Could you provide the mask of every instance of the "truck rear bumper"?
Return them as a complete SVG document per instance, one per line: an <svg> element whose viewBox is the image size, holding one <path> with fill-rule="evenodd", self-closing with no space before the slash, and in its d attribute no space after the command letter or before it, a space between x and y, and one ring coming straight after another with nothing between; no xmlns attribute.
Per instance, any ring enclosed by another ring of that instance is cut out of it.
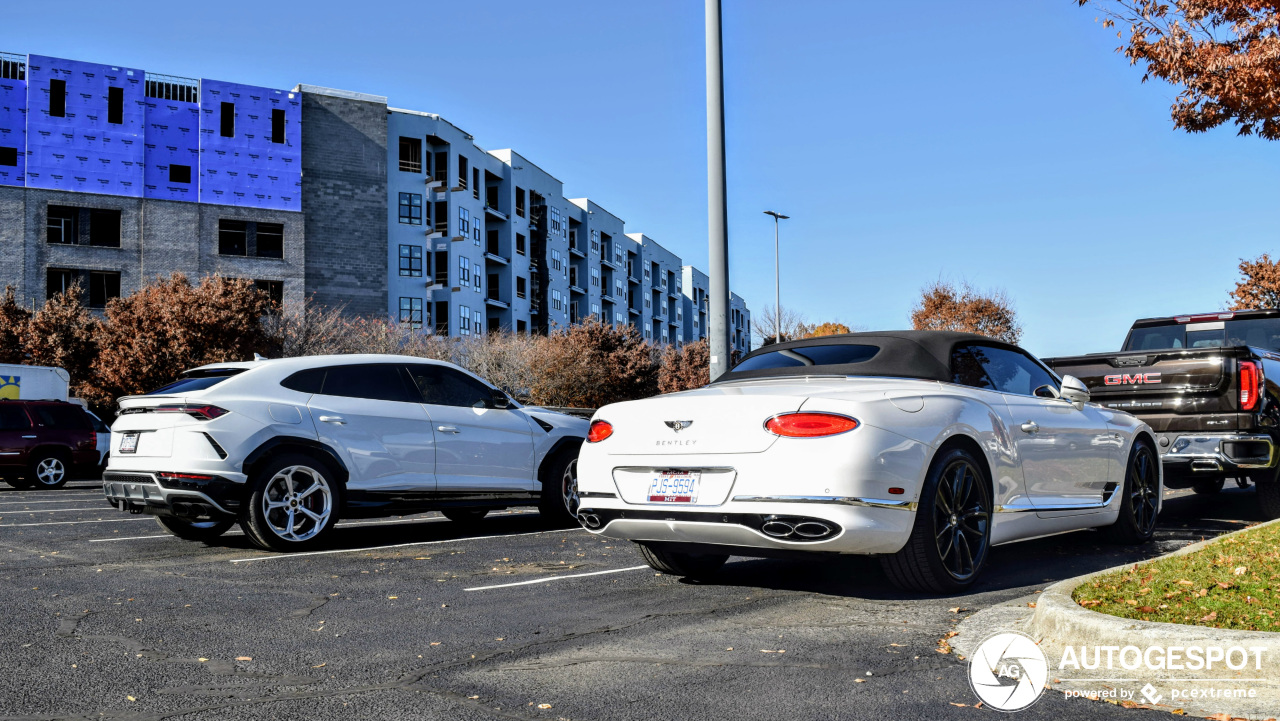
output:
<svg viewBox="0 0 1280 721"><path fill-rule="evenodd" d="M1255 434L1223 433L1219 434L1188 434L1175 437L1167 448L1162 448L1161 458L1167 476L1207 476L1274 468L1278 462L1276 442L1269 435Z"/></svg>

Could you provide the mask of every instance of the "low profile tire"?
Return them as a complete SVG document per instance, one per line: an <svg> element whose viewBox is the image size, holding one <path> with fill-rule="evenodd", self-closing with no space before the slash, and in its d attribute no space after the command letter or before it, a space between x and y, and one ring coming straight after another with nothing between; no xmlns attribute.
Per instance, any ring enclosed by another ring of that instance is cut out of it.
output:
<svg viewBox="0 0 1280 721"><path fill-rule="evenodd" d="M1150 541L1154 534L1160 499L1159 466L1160 462L1151 446L1144 442L1137 442L1131 451L1126 471L1119 516L1113 524L1100 530L1109 542L1129 545L1138 545Z"/></svg>
<svg viewBox="0 0 1280 721"><path fill-rule="evenodd" d="M714 554L693 554L666 550L660 547L638 542L641 555L650 567L662 573L693 578L705 578L721 568L728 559L728 555Z"/></svg>
<svg viewBox="0 0 1280 721"><path fill-rule="evenodd" d="M577 475L578 448L569 448L559 453L548 468L544 477L539 507L541 515L549 522L566 525L577 524L576 516L580 506Z"/></svg>
<svg viewBox="0 0 1280 721"><path fill-rule="evenodd" d="M56 451L46 451L37 454L33 457L28 467L27 481L33 486L43 489L55 489L63 487L70 478L70 469L69 460L66 454Z"/></svg>
<svg viewBox="0 0 1280 721"><path fill-rule="evenodd" d="M1211 478L1201 479L1194 482L1192 488L1195 493L1199 495L1216 495L1222 491L1225 483L1225 477L1219 477L1217 478Z"/></svg>
<svg viewBox="0 0 1280 721"><path fill-rule="evenodd" d="M902 549L891 555L881 556L881 565L891 582L904 590L935 594L954 593L970 587L983 570L989 553L992 506L991 487L984 465L968 450L956 446L935 457L923 486L911 535Z"/></svg>
<svg viewBox="0 0 1280 721"><path fill-rule="evenodd" d="M1258 503L1265 521L1280 518L1280 473L1278 476L1256 483L1256 490Z"/></svg>
<svg viewBox="0 0 1280 721"><path fill-rule="evenodd" d="M457 523L470 525L479 523L489 513L488 509L450 509L441 511L442 515L452 521Z"/></svg>
<svg viewBox="0 0 1280 721"><path fill-rule="evenodd" d="M341 500L341 490L332 471L326 464L311 456L291 453L279 456L257 470L249 480L251 490L246 507L241 513L240 524L246 535L256 544L265 549L286 552L308 550L323 541L337 521Z"/></svg>
<svg viewBox="0 0 1280 721"><path fill-rule="evenodd" d="M237 522L231 519L202 521L194 521L173 517L156 516L156 521L164 530L177 537L185 540L205 542L213 541L222 535Z"/></svg>

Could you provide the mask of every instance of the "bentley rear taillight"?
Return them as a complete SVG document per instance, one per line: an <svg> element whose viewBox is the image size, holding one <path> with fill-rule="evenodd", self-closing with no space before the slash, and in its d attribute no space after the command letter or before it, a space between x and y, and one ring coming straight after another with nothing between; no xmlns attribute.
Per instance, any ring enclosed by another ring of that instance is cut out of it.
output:
<svg viewBox="0 0 1280 721"><path fill-rule="evenodd" d="M1257 363L1252 361L1240 361L1239 366L1240 409L1246 411L1255 410L1258 406L1261 387L1261 373Z"/></svg>
<svg viewBox="0 0 1280 721"><path fill-rule="evenodd" d="M778 415L771 418L765 423L766 430L778 436L800 438L808 438L832 436L850 431L858 427L858 421L850 417L837 414L813 412L798 412Z"/></svg>
<svg viewBox="0 0 1280 721"><path fill-rule="evenodd" d="M596 443L604 440L611 436L613 432L613 428L611 424L602 420L594 420L590 426L587 441L590 443Z"/></svg>

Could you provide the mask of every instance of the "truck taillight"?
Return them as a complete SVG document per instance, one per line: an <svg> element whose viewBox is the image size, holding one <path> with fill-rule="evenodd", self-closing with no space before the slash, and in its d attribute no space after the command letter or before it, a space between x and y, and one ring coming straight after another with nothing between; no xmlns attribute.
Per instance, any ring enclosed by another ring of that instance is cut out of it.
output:
<svg viewBox="0 0 1280 721"><path fill-rule="evenodd" d="M1257 363L1253 361L1240 361L1239 366L1240 409L1246 411L1255 410L1259 405L1259 398L1261 387L1261 373Z"/></svg>

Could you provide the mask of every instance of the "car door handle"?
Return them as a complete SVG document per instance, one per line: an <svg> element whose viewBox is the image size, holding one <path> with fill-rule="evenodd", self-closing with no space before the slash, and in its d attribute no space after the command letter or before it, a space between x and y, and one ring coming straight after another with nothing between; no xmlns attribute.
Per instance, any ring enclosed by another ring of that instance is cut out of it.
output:
<svg viewBox="0 0 1280 721"><path fill-rule="evenodd" d="M24 439L35 439L39 436L33 435L25 435L21 437Z"/></svg>
<svg viewBox="0 0 1280 721"><path fill-rule="evenodd" d="M1026 433L1031 434L1038 432L1039 428L1038 424L1033 421L1029 421L1021 424L1021 430Z"/></svg>
<svg viewBox="0 0 1280 721"><path fill-rule="evenodd" d="M451 426L441 425L437 426L436 430L440 432L454 434L460 433L460 431L457 427Z"/></svg>
<svg viewBox="0 0 1280 721"><path fill-rule="evenodd" d="M339 425L342 425L346 423L345 419L341 416L329 415L323 415L318 417L321 422L331 423Z"/></svg>

